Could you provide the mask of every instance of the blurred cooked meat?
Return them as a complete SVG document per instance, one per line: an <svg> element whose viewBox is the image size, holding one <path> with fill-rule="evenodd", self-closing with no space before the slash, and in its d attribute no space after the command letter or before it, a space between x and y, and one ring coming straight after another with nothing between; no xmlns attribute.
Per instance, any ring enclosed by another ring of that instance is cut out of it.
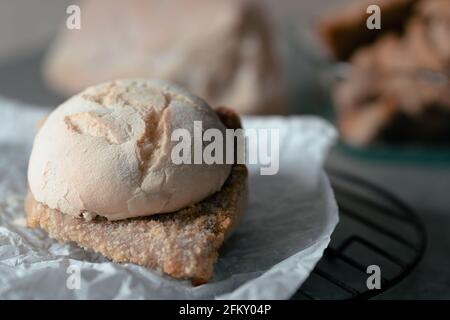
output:
<svg viewBox="0 0 450 320"><path fill-rule="evenodd" d="M450 144L450 87L448 79L450 68L450 4L448 0L428 0L417 2L413 12L403 26L404 32L385 31L374 43L359 48L349 57L350 71L345 80L337 84L334 91L334 96L338 117L338 124L345 140L355 145L366 145L381 139L392 142L405 141Z"/></svg>
<svg viewBox="0 0 450 320"><path fill-rule="evenodd" d="M320 21L319 28L319 32L325 45L332 55L341 60L346 60L360 47L374 41L381 33L394 30L401 30L405 21L409 16L412 10L413 6L418 0L357 0L349 6L331 14ZM366 27L366 21L368 16L366 12L367 7L374 4L380 7L382 14L382 30L373 30L369 32Z"/></svg>

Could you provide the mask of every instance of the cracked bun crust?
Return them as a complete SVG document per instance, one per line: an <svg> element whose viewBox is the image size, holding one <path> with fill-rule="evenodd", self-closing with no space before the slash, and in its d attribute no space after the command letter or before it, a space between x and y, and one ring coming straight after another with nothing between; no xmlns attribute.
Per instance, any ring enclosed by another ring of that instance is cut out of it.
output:
<svg viewBox="0 0 450 320"><path fill-rule="evenodd" d="M212 128L220 130L225 137L225 127L217 115L207 103L177 86L156 80L124 80L110 82L89 88L68 100L51 113L36 136L29 164L28 177L30 188L36 200L52 208L67 214L89 218L99 215L111 220L117 220L140 216L172 212L198 202L219 190L229 175L231 164L187 164L175 165L171 159L171 150L180 141L172 141L171 136L175 129L186 129L194 137L194 121L201 121L203 131ZM201 181L193 189L191 181Z"/></svg>

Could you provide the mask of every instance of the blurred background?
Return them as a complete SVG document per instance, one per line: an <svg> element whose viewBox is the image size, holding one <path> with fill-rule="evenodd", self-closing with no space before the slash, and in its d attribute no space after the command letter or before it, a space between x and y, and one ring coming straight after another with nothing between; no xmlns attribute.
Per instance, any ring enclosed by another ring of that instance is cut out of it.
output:
<svg viewBox="0 0 450 320"><path fill-rule="evenodd" d="M45 83L42 72L45 54L49 52L49 47L54 41L58 34L64 32L64 27L67 17L66 8L72 4L80 4L72 0L53 1L49 0L30 1L24 0L13 1L1 0L0 5L0 62L2 66L0 93L4 95L13 97L20 96L22 101L43 105L55 105L64 100L65 96L56 90L51 90ZM313 32L319 16L334 7L350 2L352 0L338 0L331 3L326 0L307 1L287 0L276 1L270 0L258 1L264 4L264 23L270 24L270 29L273 38L270 43L276 45L279 54L289 59L291 63L286 63L284 58L278 63L284 63L284 72L290 75L283 75L295 78L285 85L305 87L307 91L312 86L306 81L295 82L296 77L308 78L317 77L313 64L324 62L316 59L314 50L311 45L318 45ZM290 72L293 64L302 71L300 76L298 72ZM82 32L95 35L93 32L83 25ZM300 108L311 108L302 102L303 107L294 107L294 111ZM85 1L82 7L87 6L89 1ZM98 6L109 6L103 3ZM95 11L89 8L85 11ZM317 86L312 88L317 92ZM84 24L84 11L82 18ZM100 38L98 46L102 43ZM105 15L109 14L105 9Z"/></svg>
<svg viewBox="0 0 450 320"><path fill-rule="evenodd" d="M328 119L340 129L341 137L326 163L326 168L341 170L373 182L396 195L416 211L424 219L429 239L425 258L411 276L381 297L386 298L450 298L450 142L450 91L448 79L450 68L450 2L446 0L376 0L372 1L346 0L268 0L251 2L243 1L170 1L164 5L157 1L84 1L80 3L70 0L0 0L0 97L6 97L51 110L72 94L91 84L114 78L133 76L166 78L184 85L214 105L227 104L243 114L269 115L313 114ZM81 30L70 30L65 27L67 6L77 3L81 8ZM381 9L381 30L368 30L366 25L368 3L377 3Z"/></svg>

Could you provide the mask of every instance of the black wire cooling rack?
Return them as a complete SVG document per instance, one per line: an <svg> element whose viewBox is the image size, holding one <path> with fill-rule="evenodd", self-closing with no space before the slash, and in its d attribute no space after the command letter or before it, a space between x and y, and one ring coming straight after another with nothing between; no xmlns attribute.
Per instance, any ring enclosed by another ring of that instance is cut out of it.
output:
<svg viewBox="0 0 450 320"><path fill-rule="evenodd" d="M333 234L330 246L326 249L324 256L313 271L311 275L292 299L369 299L393 287L408 275L417 266L425 251L427 239L424 225L420 218L404 203L388 191L369 182L349 174L331 169L327 170L334 190L340 213L340 222ZM381 272L381 288L369 290L367 284L367 279L371 274L366 271L369 265L375 265L379 267Z"/></svg>

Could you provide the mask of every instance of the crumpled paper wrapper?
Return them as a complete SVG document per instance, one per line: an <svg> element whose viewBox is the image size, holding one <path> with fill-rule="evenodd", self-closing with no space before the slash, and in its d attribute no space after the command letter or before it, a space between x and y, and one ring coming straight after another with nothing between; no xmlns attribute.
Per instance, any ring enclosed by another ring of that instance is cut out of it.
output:
<svg viewBox="0 0 450 320"><path fill-rule="evenodd" d="M175 280L151 270L132 264L118 264L110 262L99 254L86 251L71 243L61 244L49 238L45 232L26 228L23 203L27 188L26 174L28 161L37 122L49 111L7 100L0 99L0 299L244 299L286 299L293 295L307 278L330 241L330 237L338 221L338 210L330 184L322 169L323 160L336 135L335 130L324 121L313 117L248 117L243 119L244 128L278 128L280 132L280 161L278 174L271 176L261 176L258 165L250 165L248 209L240 225L226 243L217 262L214 277L210 283L197 287L192 287L189 281ZM69 284L71 273L78 266L80 273L80 289L75 289Z"/></svg>

